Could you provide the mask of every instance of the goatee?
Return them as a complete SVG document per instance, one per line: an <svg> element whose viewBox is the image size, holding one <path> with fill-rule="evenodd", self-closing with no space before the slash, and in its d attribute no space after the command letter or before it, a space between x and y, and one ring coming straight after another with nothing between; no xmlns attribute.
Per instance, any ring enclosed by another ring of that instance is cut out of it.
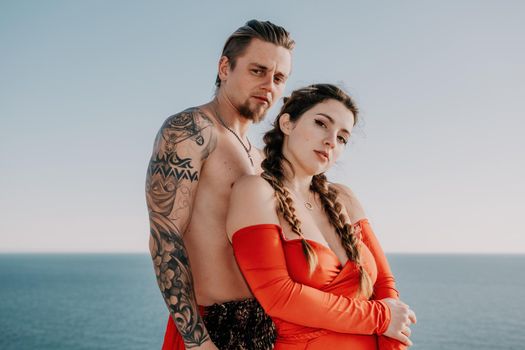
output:
<svg viewBox="0 0 525 350"><path fill-rule="evenodd" d="M248 101L245 102L245 103L240 106L239 106L238 110L240 115L245 118L254 122L255 123L257 123L263 120L267 111L267 109L262 107L258 108L256 108L256 110L251 109Z"/></svg>

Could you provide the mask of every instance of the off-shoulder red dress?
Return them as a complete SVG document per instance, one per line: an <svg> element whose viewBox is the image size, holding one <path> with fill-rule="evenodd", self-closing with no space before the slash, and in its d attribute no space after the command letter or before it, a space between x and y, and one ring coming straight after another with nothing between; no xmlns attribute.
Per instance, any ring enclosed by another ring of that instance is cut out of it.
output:
<svg viewBox="0 0 525 350"><path fill-rule="evenodd" d="M390 311L386 304L379 300L385 298L398 298L395 282L385 256L366 218L354 224L357 233L364 244L360 245L361 260L364 268L370 276L374 284L374 291L371 300L356 296L359 283L359 271L350 259L343 267L331 249L315 241L308 241L317 252L319 264L310 277L300 239L286 240L279 225L263 224L245 227L234 233L232 242L236 259L254 295L274 322L278 333L275 350L285 350L306 349L310 350L343 349L363 350L382 349L406 349L402 343L382 335L386 330L390 321Z"/></svg>

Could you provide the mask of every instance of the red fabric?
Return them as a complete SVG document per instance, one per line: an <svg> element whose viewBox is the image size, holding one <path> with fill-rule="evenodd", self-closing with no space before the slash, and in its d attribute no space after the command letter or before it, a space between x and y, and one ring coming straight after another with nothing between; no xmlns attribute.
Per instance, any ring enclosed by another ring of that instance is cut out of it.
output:
<svg viewBox="0 0 525 350"><path fill-rule="evenodd" d="M174 322L171 316L169 316L163 343L162 350L185 350L185 346L182 338L176 327Z"/></svg>
<svg viewBox="0 0 525 350"><path fill-rule="evenodd" d="M374 233L368 220L361 220L358 227L361 231L361 236L363 241L372 253L377 269L378 273L374 288L373 299L379 299L390 298L399 299L399 294L395 286L395 280L385 255L381 247L377 238ZM407 348L407 346L396 340L382 335L378 337L379 349L402 350Z"/></svg>
<svg viewBox="0 0 525 350"><path fill-rule="evenodd" d="M313 241L309 241L318 256L319 263L315 271L310 276L300 240L286 240L279 226L271 224L261 224L242 228L233 235L233 244L235 256L243 274L255 296L276 324L278 337L275 349L321 349L350 347L357 350L385 349L403 349L402 344L386 337L377 335L384 333L390 321L390 311L384 302L355 297L359 282L359 271L351 260L342 267L335 254L327 247ZM386 259L366 219L356 223L361 232L365 245L361 245L361 262L374 283L374 294L375 298L397 297L393 278Z"/></svg>
<svg viewBox="0 0 525 350"><path fill-rule="evenodd" d="M169 316L165 333L163 345L161 350L186 350L185 345L183 340L171 316ZM202 317L204 314L204 307L199 306L199 312Z"/></svg>

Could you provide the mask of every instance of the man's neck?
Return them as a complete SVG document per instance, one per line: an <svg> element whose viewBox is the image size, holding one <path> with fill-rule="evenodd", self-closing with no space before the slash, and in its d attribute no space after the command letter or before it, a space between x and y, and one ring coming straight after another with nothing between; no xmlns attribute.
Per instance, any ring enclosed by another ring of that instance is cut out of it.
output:
<svg viewBox="0 0 525 350"><path fill-rule="evenodd" d="M239 137L244 138L248 130L252 123L252 121L246 118L240 114L238 108L232 103L230 99L219 91L214 99L210 102L210 106L213 111L216 115L219 120L219 122L224 124L228 128L235 132Z"/></svg>

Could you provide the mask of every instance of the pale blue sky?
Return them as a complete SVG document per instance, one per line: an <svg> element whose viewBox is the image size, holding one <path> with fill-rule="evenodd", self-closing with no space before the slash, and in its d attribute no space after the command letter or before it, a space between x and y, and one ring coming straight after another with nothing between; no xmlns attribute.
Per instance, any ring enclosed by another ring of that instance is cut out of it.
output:
<svg viewBox="0 0 525 350"><path fill-rule="evenodd" d="M286 27L295 38L294 67L286 92L313 82L343 83L361 106L363 122L331 177L347 184L361 197L386 252L468 252L525 253L525 232L522 221L525 210L524 112L522 104L525 99L525 3L521 1L413 1L331 1L327 6L313 1L216 2L212 1L1 1L0 6L0 252L87 251L147 252L148 224L144 198L145 171L155 134L166 117L185 108L208 101L213 95L216 64L226 37L250 18L267 19ZM251 141L261 146L260 137L276 114L273 108L266 121L250 130Z"/></svg>

